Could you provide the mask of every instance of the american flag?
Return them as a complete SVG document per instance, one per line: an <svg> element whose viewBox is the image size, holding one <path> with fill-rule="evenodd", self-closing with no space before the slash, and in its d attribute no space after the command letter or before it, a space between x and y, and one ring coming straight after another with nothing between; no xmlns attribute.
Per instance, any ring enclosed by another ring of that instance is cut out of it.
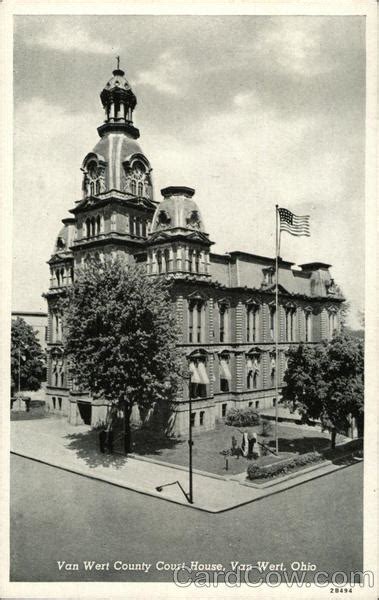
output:
<svg viewBox="0 0 379 600"><path fill-rule="evenodd" d="M310 236L309 215L301 216L297 216L287 209L283 208L278 209L280 221L280 231L286 231L292 235L297 236Z"/></svg>

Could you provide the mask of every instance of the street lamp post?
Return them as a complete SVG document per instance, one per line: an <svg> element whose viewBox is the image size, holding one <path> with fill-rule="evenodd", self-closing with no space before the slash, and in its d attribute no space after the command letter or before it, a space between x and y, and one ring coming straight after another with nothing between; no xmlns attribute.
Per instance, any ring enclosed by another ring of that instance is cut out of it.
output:
<svg viewBox="0 0 379 600"><path fill-rule="evenodd" d="M183 377L188 383L189 414L189 437L188 441L189 453L189 492L187 493L183 488L179 481L172 482L158 486L155 488L158 492L162 492L163 488L169 486L174 485L178 485L182 492L185 497L190 504L193 504L193 478L192 455L193 442L192 435L192 421L191 417L192 413L192 407L191 382L192 375L190 372L188 376L184 375Z"/></svg>

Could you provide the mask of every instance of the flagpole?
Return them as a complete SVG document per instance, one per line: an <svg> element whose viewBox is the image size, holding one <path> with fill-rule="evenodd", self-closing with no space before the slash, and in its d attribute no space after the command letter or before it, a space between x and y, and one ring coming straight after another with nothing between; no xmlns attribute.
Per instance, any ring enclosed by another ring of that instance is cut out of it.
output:
<svg viewBox="0 0 379 600"><path fill-rule="evenodd" d="M279 313L278 291L279 275L279 271L278 267L280 246L280 234L278 218L278 205L276 205L276 247L275 270L275 317L276 321L275 332L275 438L276 454L279 455L278 430L278 388L279 368L278 353L279 331L280 324Z"/></svg>

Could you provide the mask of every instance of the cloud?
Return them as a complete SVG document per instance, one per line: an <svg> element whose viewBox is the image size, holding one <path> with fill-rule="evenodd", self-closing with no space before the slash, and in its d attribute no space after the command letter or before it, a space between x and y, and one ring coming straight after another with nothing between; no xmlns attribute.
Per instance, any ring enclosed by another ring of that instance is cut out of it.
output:
<svg viewBox="0 0 379 600"><path fill-rule="evenodd" d="M154 67L148 70L144 70L140 72L136 81L137 85L144 85L152 87L157 91L163 93L177 96L181 94L180 82L185 78L185 73L188 69L188 67L184 61L169 51L164 51L159 57Z"/></svg>
<svg viewBox="0 0 379 600"><path fill-rule="evenodd" d="M111 54L119 51L119 45L112 45L105 42L101 39L92 37L88 30L79 24L72 21L68 24L58 21L53 24L50 30L40 36L32 36L28 38L28 43L42 46L67 53L73 51L90 54Z"/></svg>

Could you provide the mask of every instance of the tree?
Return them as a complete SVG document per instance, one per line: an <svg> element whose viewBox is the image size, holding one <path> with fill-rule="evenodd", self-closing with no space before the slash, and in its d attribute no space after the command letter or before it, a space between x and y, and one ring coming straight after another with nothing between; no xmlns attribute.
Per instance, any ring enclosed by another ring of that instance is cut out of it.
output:
<svg viewBox="0 0 379 600"><path fill-rule="evenodd" d="M359 435L363 434L364 396L364 354L362 341L349 335L347 331L335 335L330 342L309 346L301 344L295 349L290 350L288 360L288 367L284 377L284 384L281 401L296 410L301 414L304 421L311 419L320 419L322 426L331 432L332 442L332 447L335 447L336 432L344 433L349 426L352 418L356 420Z"/></svg>
<svg viewBox="0 0 379 600"><path fill-rule="evenodd" d="M31 326L23 319L19 317L11 322L11 396L19 389L23 391L36 391L40 389L41 383L45 378L46 372L45 356L37 337L37 335Z"/></svg>
<svg viewBox="0 0 379 600"><path fill-rule="evenodd" d="M103 262L93 258L79 273L62 304L64 319L64 346L73 378L95 398L104 397L111 405L110 415L114 414L116 408L124 411L124 444L126 453L131 450L131 433L130 418L133 405L146 409L168 403L176 391L180 374L181 362L176 348L177 336L176 321L168 284L160 278L148 277L142 267L131 267L121 258L105 258Z"/></svg>

